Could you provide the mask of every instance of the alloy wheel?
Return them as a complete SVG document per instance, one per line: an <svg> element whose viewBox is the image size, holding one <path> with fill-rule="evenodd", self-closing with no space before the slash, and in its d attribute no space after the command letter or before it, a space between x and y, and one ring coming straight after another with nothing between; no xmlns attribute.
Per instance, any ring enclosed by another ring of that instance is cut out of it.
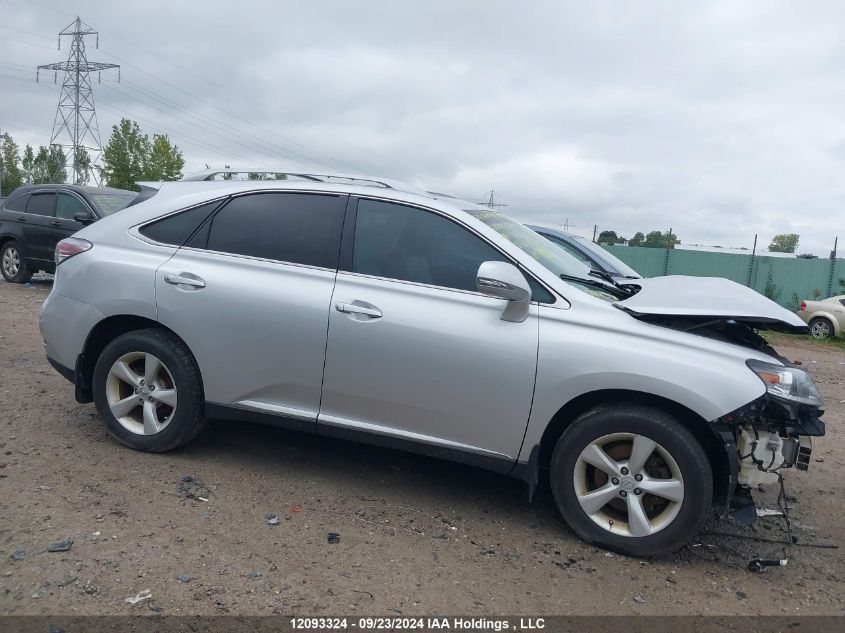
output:
<svg viewBox="0 0 845 633"><path fill-rule="evenodd" d="M577 500L585 514L600 527L614 534L632 537L650 536L668 527L679 513L684 497L684 483L682 474L676 461L664 447L646 436L630 433L616 433L600 437L585 447L578 457L574 470L573 479Z"/></svg>
<svg viewBox="0 0 845 633"><path fill-rule="evenodd" d="M821 319L814 322L811 327L811 334L816 338L826 338L830 337L830 323L825 320Z"/></svg>
<svg viewBox="0 0 845 633"><path fill-rule="evenodd" d="M5 249L2 259L2 267L7 277L12 278L18 274L21 262L20 255L16 248L10 246Z"/></svg>
<svg viewBox="0 0 845 633"><path fill-rule="evenodd" d="M117 421L127 430L138 435L153 435L162 431L172 421L177 405L177 390L171 373L162 361L152 354L141 352L130 352L120 357L111 367L106 380L106 399L112 413Z"/></svg>

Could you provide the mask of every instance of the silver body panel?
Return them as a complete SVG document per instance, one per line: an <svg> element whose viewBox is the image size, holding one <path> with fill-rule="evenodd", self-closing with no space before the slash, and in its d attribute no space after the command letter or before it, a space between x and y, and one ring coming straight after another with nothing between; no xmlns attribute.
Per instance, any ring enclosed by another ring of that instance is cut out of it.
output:
<svg viewBox="0 0 845 633"><path fill-rule="evenodd" d="M206 400L217 403L242 405L285 413L297 418L317 421L326 343L328 311L335 279L335 271L191 249L182 249L156 271L156 290L159 322L179 334L194 354L202 373ZM185 275L201 279L207 285L203 288L166 283L167 275Z"/></svg>
<svg viewBox="0 0 845 633"><path fill-rule="evenodd" d="M516 458L530 410L536 365L538 338L537 306L522 324L500 320L506 301L484 295L341 272L338 276L333 304L358 302L373 305L384 315L376 318L332 310L329 319L329 339L319 423L354 427L400 437L425 436L425 441Z"/></svg>
<svg viewBox="0 0 845 633"><path fill-rule="evenodd" d="M763 383L744 364L748 358L777 362L761 352L645 323L611 304L567 284L485 224L462 210L467 203L369 187L323 183L214 181L164 184L154 197L83 229L75 236L92 242L95 248L62 263L40 319L49 356L71 369L92 328L103 318L116 315L140 316L165 325L185 341L198 361L207 401L315 422L315 427L355 429L524 463L556 411L577 396L601 389L624 389L656 395L681 404L708 421L726 414L764 394ZM138 226L186 207L234 193L260 190L324 191L384 199L422 207L450 217L494 246L556 296L551 304L531 303L528 318L519 323L500 319L507 301L484 295L331 270L159 245L138 234ZM204 287L167 283L166 275L201 278ZM768 302L753 308L787 321L775 304ZM665 298L641 305L640 309L667 304Z"/></svg>

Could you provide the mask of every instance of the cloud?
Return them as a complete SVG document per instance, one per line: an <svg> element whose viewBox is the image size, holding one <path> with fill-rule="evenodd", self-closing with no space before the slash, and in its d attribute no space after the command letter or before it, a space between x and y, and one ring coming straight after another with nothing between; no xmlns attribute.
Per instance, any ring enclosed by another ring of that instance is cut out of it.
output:
<svg viewBox="0 0 845 633"><path fill-rule="evenodd" d="M89 58L122 64L122 82L94 85L103 140L121 115L137 119L147 133L167 133L184 150L190 169L222 164L281 166L300 163L381 174L474 199L495 188L508 211L527 219L557 222L564 218L587 235L595 224L624 234L672 227L684 242L750 246L756 232L765 244L777 232L799 232L802 249L826 255L843 222L845 124L841 117L845 63L845 5L837 2L681 3L432 1L423 5L407 0L359 4L333 0L316 3L210 1L201 6L152 0L138 6L81 0L75 10L101 32L99 51L89 47ZM0 123L23 141L47 143L58 97L56 87L32 84L35 65L64 58L55 48L55 34L75 17L60 0L14 5L5 1L0 39Z"/></svg>

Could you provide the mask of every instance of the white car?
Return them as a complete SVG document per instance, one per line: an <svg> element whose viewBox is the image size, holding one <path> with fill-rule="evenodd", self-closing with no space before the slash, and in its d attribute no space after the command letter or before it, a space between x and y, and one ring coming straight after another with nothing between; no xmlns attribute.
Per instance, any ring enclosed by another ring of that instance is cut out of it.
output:
<svg viewBox="0 0 845 633"><path fill-rule="evenodd" d="M820 301L810 300L803 300L797 315L809 325L811 335L818 339L831 338L842 335L845 330L845 294L828 298Z"/></svg>

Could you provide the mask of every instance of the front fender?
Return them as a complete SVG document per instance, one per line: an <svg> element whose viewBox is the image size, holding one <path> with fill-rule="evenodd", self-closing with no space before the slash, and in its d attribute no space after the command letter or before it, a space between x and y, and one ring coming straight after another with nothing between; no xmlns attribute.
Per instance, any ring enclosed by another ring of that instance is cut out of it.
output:
<svg viewBox="0 0 845 633"><path fill-rule="evenodd" d="M744 364L748 358L772 359L758 352L722 342L637 321L624 313L610 313L605 323L585 322L574 315L574 310L541 309L540 340L534 401L518 461L526 462L533 446L539 443L546 428L561 408L579 396L603 390L621 390L661 397L689 409L705 420L713 421L765 394L765 384Z"/></svg>

